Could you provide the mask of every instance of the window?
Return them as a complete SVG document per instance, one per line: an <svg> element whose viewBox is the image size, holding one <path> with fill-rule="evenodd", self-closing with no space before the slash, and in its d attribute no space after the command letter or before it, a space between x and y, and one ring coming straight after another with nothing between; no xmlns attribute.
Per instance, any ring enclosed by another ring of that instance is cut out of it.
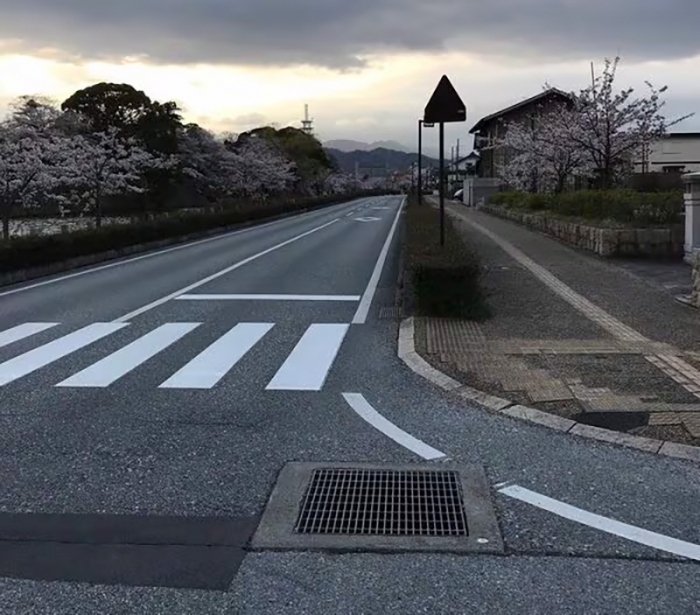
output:
<svg viewBox="0 0 700 615"><path fill-rule="evenodd" d="M686 170L684 165L670 165L668 166L663 166L662 168L662 172L665 173L682 173Z"/></svg>

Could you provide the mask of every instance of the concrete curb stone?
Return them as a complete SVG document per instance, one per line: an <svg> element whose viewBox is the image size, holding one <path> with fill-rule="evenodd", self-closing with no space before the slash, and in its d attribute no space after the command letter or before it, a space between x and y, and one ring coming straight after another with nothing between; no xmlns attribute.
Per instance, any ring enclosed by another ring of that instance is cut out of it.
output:
<svg viewBox="0 0 700 615"><path fill-rule="evenodd" d="M642 437L586 425L532 408L516 404L462 384L436 369L416 352L414 336L415 332L414 317L401 320L398 341L398 356L412 371L446 391L478 404L493 412L540 425L581 437L588 438L628 447L663 456L692 461L700 462L700 447L686 445L674 442Z"/></svg>

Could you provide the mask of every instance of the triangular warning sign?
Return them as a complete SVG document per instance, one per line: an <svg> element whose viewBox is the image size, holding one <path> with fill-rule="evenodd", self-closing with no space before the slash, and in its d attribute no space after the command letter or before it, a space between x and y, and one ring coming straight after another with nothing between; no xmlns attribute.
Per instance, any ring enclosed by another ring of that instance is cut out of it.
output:
<svg viewBox="0 0 700 615"><path fill-rule="evenodd" d="M426 123L455 122L462 122L466 121L466 107L462 100L447 76L443 75L438 85L425 108L423 121Z"/></svg>

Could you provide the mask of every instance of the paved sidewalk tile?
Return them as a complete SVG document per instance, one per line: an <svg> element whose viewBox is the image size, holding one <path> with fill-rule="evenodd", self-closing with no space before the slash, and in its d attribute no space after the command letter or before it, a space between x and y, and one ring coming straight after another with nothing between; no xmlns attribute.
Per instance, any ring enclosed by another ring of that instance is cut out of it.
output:
<svg viewBox="0 0 700 615"><path fill-rule="evenodd" d="M700 313L677 303L669 290L679 286L683 267L625 262L620 266L567 247L554 240L479 211L451 203L446 207L466 240L480 256L484 270L482 283L494 316L480 323L448 319L419 319L425 359L467 385L496 396L590 426L593 432L600 428L627 431L630 435L678 442L684 445L700 445ZM504 251L504 240L517 251ZM540 267L536 276L530 261ZM671 281L664 287L664 275Z"/></svg>

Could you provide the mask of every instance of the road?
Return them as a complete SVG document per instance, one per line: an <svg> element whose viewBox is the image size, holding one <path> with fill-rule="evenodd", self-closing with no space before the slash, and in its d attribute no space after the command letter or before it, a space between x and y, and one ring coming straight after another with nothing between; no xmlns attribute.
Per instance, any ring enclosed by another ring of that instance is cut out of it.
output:
<svg viewBox="0 0 700 615"><path fill-rule="evenodd" d="M700 542L700 473L698 465L586 440L489 413L444 393L415 374L396 356L398 321L383 309L393 304L398 267L402 197L392 196L358 200L201 241L0 290L0 548L0 613L558 613L700 613L700 563L678 555L673 538L688 544L691 556ZM343 395L360 394L384 419L445 457L428 463L480 464L486 472L505 548L504 554L328 553L317 551L243 551L237 540L258 523L281 468L289 461L329 462L426 463L421 457L358 414ZM518 486L580 509L659 534L657 548L616 535L608 520L597 529L498 491L503 484Z"/></svg>

